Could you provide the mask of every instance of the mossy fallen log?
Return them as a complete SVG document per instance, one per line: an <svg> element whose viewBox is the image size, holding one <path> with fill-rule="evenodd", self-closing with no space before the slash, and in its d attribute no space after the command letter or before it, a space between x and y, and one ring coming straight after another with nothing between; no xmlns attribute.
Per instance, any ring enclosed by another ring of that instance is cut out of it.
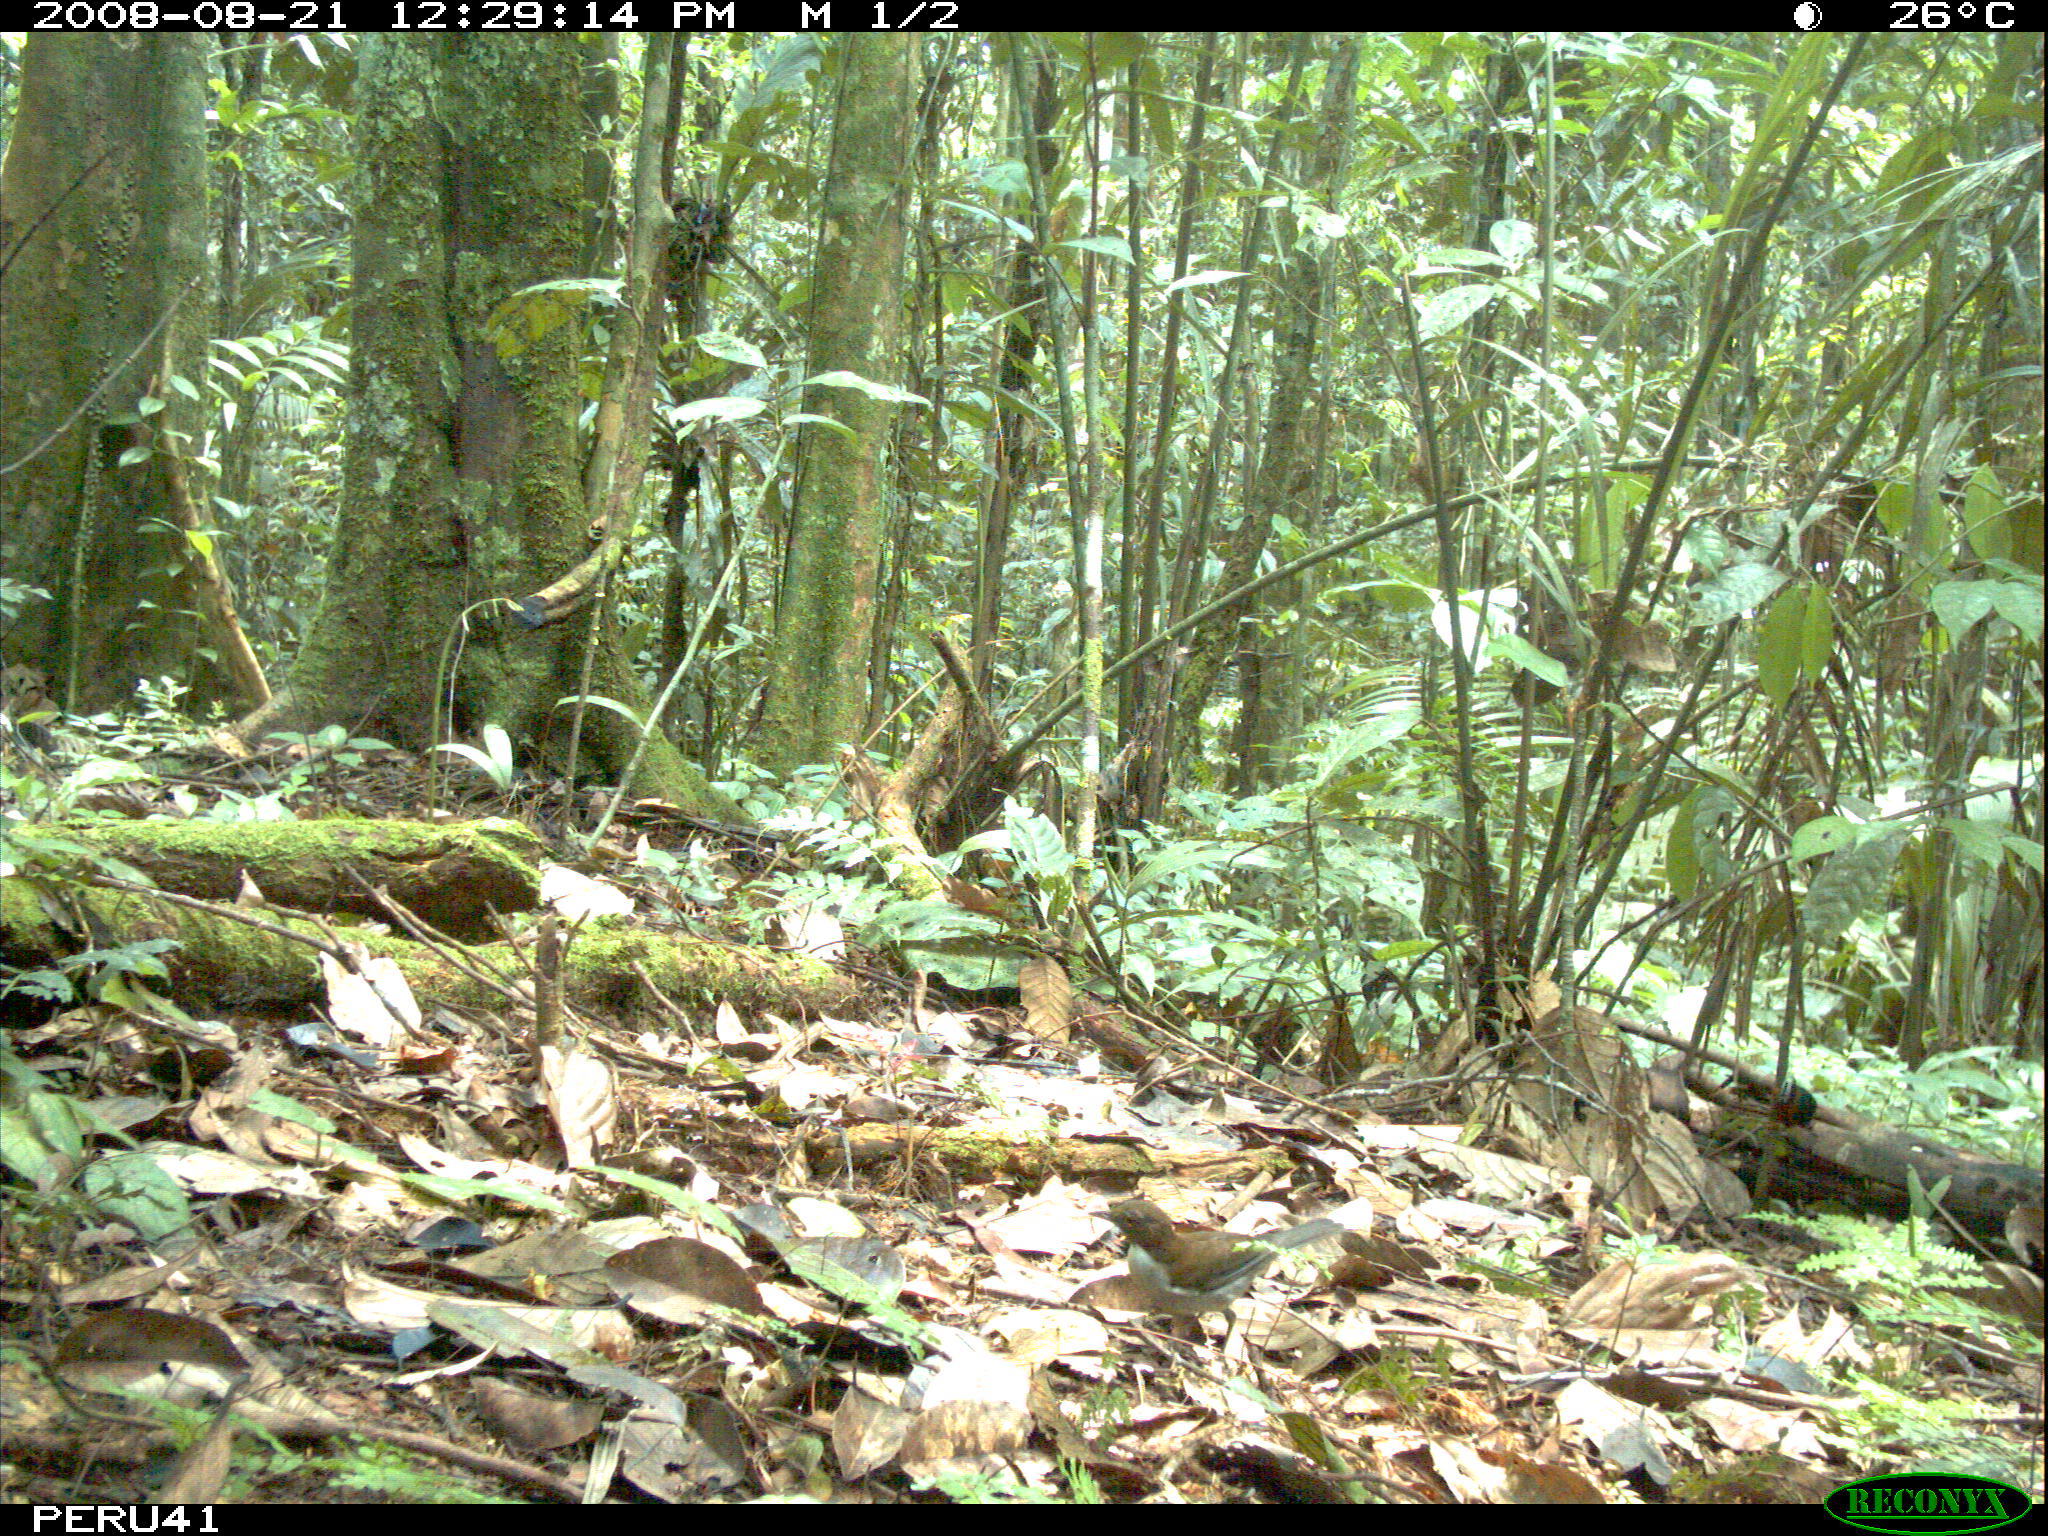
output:
<svg viewBox="0 0 2048 1536"><path fill-rule="evenodd" d="M18 969L57 968L85 950L111 951L148 940L169 940L161 989L183 1009L203 1016L300 1012L324 995L318 954L337 937L396 960L421 1003L502 1010L508 1000L428 945L382 927L386 914L363 884L388 890L395 901L454 939L468 966L515 984L528 976L528 964L516 947L491 933L493 915L514 920L538 906L540 842L517 823L498 821L434 827L402 822L339 821L287 823L118 823L22 828L21 842L63 840L147 874L160 891L197 898L205 908L181 904L146 890L111 889L88 882L101 872L90 858L74 862L76 875L24 858L0 895L0 960ZM670 1000L691 1008L726 1001L743 1010L769 1006L796 1013L850 1009L859 993L850 979L816 960L637 927L627 918L588 924L570 947L562 971L564 1000L580 1011L607 1011L634 1018L651 1009L639 971ZM246 874L268 906L244 911L233 905Z"/></svg>

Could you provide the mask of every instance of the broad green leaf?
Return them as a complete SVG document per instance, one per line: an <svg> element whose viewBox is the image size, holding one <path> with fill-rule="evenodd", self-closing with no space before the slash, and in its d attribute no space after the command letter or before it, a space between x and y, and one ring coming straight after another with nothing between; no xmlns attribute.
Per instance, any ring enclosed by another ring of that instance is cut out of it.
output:
<svg viewBox="0 0 2048 1536"><path fill-rule="evenodd" d="M764 401L745 397L725 395L704 398L664 409L664 414L672 427L679 429L707 420L735 423L762 415L766 409Z"/></svg>
<svg viewBox="0 0 2048 1536"><path fill-rule="evenodd" d="M857 436L852 428L845 423L831 417L815 413L796 412L783 417L783 423L785 427L806 423L828 429L852 440Z"/></svg>
<svg viewBox="0 0 2048 1536"><path fill-rule="evenodd" d="M736 1222L721 1209L678 1185L654 1176L598 1164L578 1171L582 1173L598 1175L612 1179L655 1196L682 1213L712 1225L736 1241L744 1241L745 1235Z"/></svg>
<svg viewBox="0 0 2048 1536"><path fill-rule="evenodd" d="M214 345L249 364L252 369L261 370L267 366L264 360L249 347L241 341L229 338L216 338Z"/></svg>
<svg viewBox="0 0 2048 1536"><path fill-rule="evenodd" d="M336 1122L301 1102L269 1089L257 1089L250 1094L248 1107L266 1115L298 1124L321 1135L334 1135L339 1128Z"/></svg>
<svg viewBox="0 0 2048 1536"><path fill-rule="evenodd" d="M1825 676L1827 664L1832 656L1833 627L1831 596L1825 587L1815 585L1808 590L1801 639L1801 658L1804 675L1810 679L1817 680Z"/></svg>
<svg viewBox="0 0 2048 1536"><path fill-rule="evenodd" d="M1697 863L1701 882L1711 889L1726 886L1733 877L1736 865L1723 828L1737 823L1741 814L1739 801L1727 790L1716 785L1702 787L1690 796L1693 833L1693 855Z"/></svg>
<svg viewBox="0 0 2048 1536"><path fill-rule="evenodd" d="M1390 579L1362 583L1362 590L1393 613L1414 613L1431 610L1437 598L1433 588L1411 581Z"/></svg>
<svg viewBox="0 0 2048 1536"><path fill-rule="evenodd" d="M1495 284L1466 284L1426 297L1417 301L1417 323L1422 339L1430 340L1454 330L1499 295L1500 289Z"/></svg>
<svg viewBox="0 0 2048 1536"><path fill-rule="evenodd" d="M2007 499L1995 470L1989 465L1980 465L1971 475L1964 492L1962 514L1963 530L1977 556L1985 560L2009 559L2012 551L2012 534L2007 519Z"/></svg>
<svg viewBox="0 0 2048 1536"><path fill-rule="evenodd" d="M1133 31L1098 31L1094 32L1051 32L1044 34L1061 54L1078 67L1087 68L1091 60L1098 75L1127 67L1145 55L1148 45L1147 33Z"/></svg>
<svg viewBox="0 0 2048 1536"><path fill-rule="evenodd" d="M884 402L923 405L930 404L927 398L917 393L869 380L848 370L829 370L802 381L807 386L814 385L833 388L849 388Z"/></svg>
<svg viewBox="0 0 2048 1536"><path fill-rule="evenodd" d="M1375 961L1388 962L1426 954L1439 946L1440 941L1429 939L1405 939L1372 948L1370 954Z"/></svg>
<svg viewBox="0 0 2048 1536"><path fill-rule="evenodd" d="M1914 504L1912 483L1902 480L1890 480L1880 488L1874 502L1874 513L1887 531L1896 537L1903 537L1909 528Z"/></svg>
<svg viewBox="0 0 2048 1536"><path fill-rule="evenodd" d="M1994 824L1961 818L1942 818L1938 824L1949 832L1954 840L1957 857L1961 861L1994 873L2003 862L2005 855L2007 834L2004 828Z"/></svg>
<svg viewBox="0 0 2048 1536"><path fill-rule="evenodd" d="M1954 641L1959 641L1975 624L1994 614L2012 624L2030 644L2039 644L2043 626L2043 592L2038 584L2006 580L1938 583L1928 595L1929 605Z"/></svg>
<svg viewBox="0 0 2048 1536"><path fill-rule="evenodd" d="M1617 482L1584 498L1576 513L1572 556L1588 587L1598 590L1613 590L1626 548L1627 512L1632 492L1639 502L1641 493L1618 483L1623 477L1615 477Z"/></svg>
<svg viewBox="0 0 2048 1536"><path fill-rule="evenodd" d="M1157 850L1141 864L1131 878L1129 890L1133 894L1178 873L1193 869L1212 867L1229 861L1233 850L1228 844L1201 841L1177 841Z"/></svg>
<svg viewBox="0 0 2048 1536"><path fill-rule="evenodd" d="M1136 258L1128 240L1120 237L1100 235L1079 237L1061 242L1060 246L1086 251L1123 262L1127 265L1134 265Z"/></svg>
<svg viewBox="0 0 2048 1536"><path fill-rule="evenodd" d="M996 162L982 168L977 177L981 184L991 192L1002 197L1023 197L1029 195L1030 185L1028 168L1020 161L1011 159Z"/></svg>
<svg viewBox="0 0 2048 1536"><path fill-rule="evenodd" d="M0 1113L0 1162L41 1191L55 1189L77 1168L85 1154L84 1136L70 1101L61 1094L35 1089L23 1092L10 1085L4 1111Z"/></svg>
<svg viewBox="0 0 2048 1536"><path fill-rule="evenodd" d="M1221 283L1245 277L1246 273L1240 271L1217 269L1205 269L1173 280L1164 288L1163 293L1168 295L1185 288Z"/></svg>
<svg viewBox="0 0 2048 1536"><path fill-rule="evenodd" d="M1012 833L1012 846L1023 868L1035 876L1060 875L1071 869L1072 859L1057 828L1043 815L1033 813L1006 815L1005 820Z"/></svg>
<svg viewBox="0 0 2048 1536"><path fill-rule="evenodd" d="M766 367L767 359L761 349L743 337L732 332L719 330L703 332L693 338L697 347L709 355L731 362L755 368Z"/></svg>
<svg viewBox="0 0 2048 1536"><path fill-rule="evenodd" d="M1801 583L1782 591L1768 611L1760 632L1758 667L1759 684L1767 697L1780 711L1784 708L1800 678L1806 620L1807 584Z"/></svg>
<svg viewBox="0 0 2048 1536"><path fill-rule="evenodd" d="M899 946L906 965L932 972L956 987L979 990L1017 985L1020 968L1033 954L1019 946L1003 944L996 940L963 938L950 941L906 943Z"/></svg>
<svg viewBox="0 0 2048 1536"><path fill-rule="evenodd" d="M1938 583L1928 595L1929 607L1948 633L1951 643L1959 643L1971 628L1995 611L1994 590L2000 583L1990 581L1952 582Z"/></svg>
<svg viewBox="0 0 2048 1536"><path fill-rule="evenodd" d="M607 710L619 715L637 730L645 727L640 715L622 702L602 695L568 695L557 701L556 708L570 707L580 702L586 705Z"/></svg>
<svg viewBox="0 0 2048 1536"><path fill-rule="evenodd" d="M1693 811L1697 790L1680 803L1668 829L1665 842L1664 876L1668 889L1681 901L1689 900L1698 888L1700 869L1696 846Z"/></svg>
<svg viewBox="0 0 2048 1536"><path fill-rule="evenodd" d="M1858 841L1862 834L1862 825L1840 816L1819 816L1796 829L1790 843L1788 857L1795 864L1812 858L1833 853Z"/></svg>
<svg viewBox="0 0 2048 1536"><path fill-rule="evenodd" d="M2044 617L2043 591L2040 583L2001 582L1994 593L1994 602L2000 616L2013 626L2030 645L2038 646L2042 640Z"/></svg>
<svg viewBox="0 0 2048 1536"><path fill-rule="evenodd" d="M1810 884L1801 909L1808 938L1817 945L1830 944L1860 917L1880 911L1897 858L1909 835L1906 827L1884 826L1872 828L1857 844L1832 853Z"/></svg>
<svg viewBox="0 0 2048 1536"><path fill-rule="evenodd" d="M1783 587L1788 578L1773 567L1755 562L1741 562L1727 567L1695 591L1689 625L1695 627L1727 622L1758 609Z"/></svg>
<svg viewBox="0 0 2048 1536"><path fill-rule="evenodd" d="M1494 641L1495 648L1501 657L1521 667L1542 680L1561 688L1569 681L1569 672L1564 664L1540 650L1521 636L1513 634L1503 634Z"/></svg>
<svg viewBox="0 0 2048 1536"><path fill-rule="evenodd" d="M78 1187L100 1212L133 1228L144 1240L153 1242L175 1234L190 1225L193 1213L179 1183L146 1152L117 1152L95 1160L79 1171Z"/></svg>

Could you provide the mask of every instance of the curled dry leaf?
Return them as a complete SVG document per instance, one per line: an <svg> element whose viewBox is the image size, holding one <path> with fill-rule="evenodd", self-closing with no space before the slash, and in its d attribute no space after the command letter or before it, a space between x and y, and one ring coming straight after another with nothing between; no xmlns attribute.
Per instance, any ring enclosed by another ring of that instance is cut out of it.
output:
<svg viewBox="0 0 2048 1536"><path fill-rule="evenodd" d="M987 1401L956 1400L943 1402L917 1415L907 1429L898 1456L905 1469L939 1470L935 1464L964 1461L971 1466L981 1466L986 1458L999 1461L1020 1452L1029 1438L1031 1422L1025 1410L1013 1404Z"/></svg>
<svg viewBox="0 0 2048 1536"><path fill-rule="evenodd" d="M1025 1006L1028 1027L1033 1035L1047 1041L1065 1041L1070 1034L1073 1017L1073 999L1070 979L1061 963L1046 957L1036 957L1022 964L1019 971L1020 994Z"/></svg>
<svg viewBox="0 0 2048 1536"><path fill-rule="evenodd" d="M914 1416L900 1409L883 1403L855 1388L846 1392L832 1415L833 1450L843 1477L854 1481L889 1463L901 1447Z"/></svg>
<svg viewBox="0 0 2048 1536"><path fill-rule="evenodd" d="M845 932L838 919L830 913L816 908L808 908L801 911L790 911L779 914L773 928L782 948L823 960L836 961L845 957Z"/></svg>
<svg viewBox="0 0 2048 1536"><path fill-rule="evenodd" d="M224 1403L207 1432L181 1455L158 1494L157 1502L170 1505L207 1504L216 1500L231 1468L235 1426L230 1406Z"/></svg>
<svg viewBox="0 0 2048 1536"><path fill-rule="evenodd" d="M630 916L634 909L631 897L611 883L593 879L565 866L554 864L543 864L539 893L541 902L572 922L582 922L595 917L610 916Z"/></svg>
<svg viewBox="0 0 2048 1536"><path fill-rule="evenodd" d="M1629 1259L1610 1265L1582 1287L1566 1304L1562 1321L1584 1327L1660 1329L1682 1328L1704 1317L1708 1299L1749 1279L1749 1271L1727 1255L1711 1252L1688 1255L1673 1263L1642 1266Z"/></svg>
<svg viewBox="0 0 2048 1536"><path fill-rule="evenodd" d="M571 1166L586 1166L594 1161L597 1149L609 1143L617 1123L617 1106L610 1069L602 1061L586 1053L545 1046L541 1049L541 1079L546 1101Z"/></svg>

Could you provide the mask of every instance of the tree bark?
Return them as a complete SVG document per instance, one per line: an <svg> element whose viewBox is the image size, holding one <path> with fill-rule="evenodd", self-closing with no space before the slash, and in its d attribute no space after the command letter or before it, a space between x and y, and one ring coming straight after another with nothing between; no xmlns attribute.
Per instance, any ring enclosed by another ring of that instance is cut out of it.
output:
<svg viewBox="0 0 2048 1536"><path fill-rule="evenodd" d="M368 38L360 57L350 409L340 522L323 601L285 691L237 728L245 736L338 721L414 749L504 726L521 756L566 760L567 699L584 691L583 647L594 646L586 690L645 715L646 703L608 612L593 625L542 623L529 601L590 553L578 371L589 290L575 284L587 238L583 52L573 39ZM631 788L709 818L744 819L664 739L654 739ZM584 758L601 774L622 774L637 738L630 723L609 709L586 712Z"/></svg>
<svg viewBox="0 0 2048 1536"><path fill-rule="evenodd" d="M32 34L23 49L20 97L0 186L0 529L10 579L38 591L9 626L6 662L35 667L65 710L88 713L126 706L139 683L168 677L188 687L190 703L260 703L265 689L183 487L181 460L194 451L198 407L170 383L201 376L208 315L205 126L206 38L173 36L126 38Z"/></svg>
<svg viewBox="0 0 2048 1536"><path fill-rule="evenodd" d="M831 760L840 746L857 741L864 717L884 493L880 468L892 405L860 388L810 386L805 408L843 423L847 432L804 426L787 554L780 588L764 709L755 744L758 761L782 769ZM813 286L810 375L843 370L882 385L898 374L905 183L903 148L913 128L910 40L900 35L847 37Z"/></svg>

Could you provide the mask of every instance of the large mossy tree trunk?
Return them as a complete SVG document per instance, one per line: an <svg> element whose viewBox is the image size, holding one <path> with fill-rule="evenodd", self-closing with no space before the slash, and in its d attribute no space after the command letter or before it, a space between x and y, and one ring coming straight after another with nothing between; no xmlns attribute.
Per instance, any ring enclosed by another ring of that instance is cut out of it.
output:
<svg viewBox="0 0 2048 1536"><path fill-rule="evenodd" d="M322 604L284 693L239 728L247 736L338 721L416 749L502 725L523 757L547 749L559 760L591 625L587 620L526 629L517 599L554 581L590 554L579 421L586 403L579 382L589 290L580 286L593 214L586 201L585 43L576 39L366 38L359 67L351 380L341 517ZM662 739L655 740L631 786L702 815L738 820L738 812ZM601 609L587 690L645 713L645 700L607 612ZM635 745L630 725L609 709L586 710L584 758L599 774L621 774Z"/></svg>
<svg viewBox="0 0 2048 1536"><path fill-rule="evenodd" d="M760 762L785 769L831 759L842 745L858 741L865 713L884 491L881 467L892 405L861 388L811 386L805 408L843 423L845 433L808 424L803 431L789 546L779 593L766 700L754 747ZM903 234L914 104L911 83L912 39L894 35L852 35L845 38L829 172L823 198L810 319L810 375L846 370L874 384L895 377L901 323Z"/></svg>
<svg viewBox="0 0 2048 1536"><path fill-rule="evenodd" d="M168 676L192 689L191 702L254 705L267 696L260 670L241 636L200 525L183 463L195 450L197 404L177 384L203 375L207 316L206 38L30 35L22 50L20 95L0 181L0 467L0 539L9 580L36 591L9 620L5 661L35 670L41 688L68 710L88 714L129 704L138 682Z"/></svg>

